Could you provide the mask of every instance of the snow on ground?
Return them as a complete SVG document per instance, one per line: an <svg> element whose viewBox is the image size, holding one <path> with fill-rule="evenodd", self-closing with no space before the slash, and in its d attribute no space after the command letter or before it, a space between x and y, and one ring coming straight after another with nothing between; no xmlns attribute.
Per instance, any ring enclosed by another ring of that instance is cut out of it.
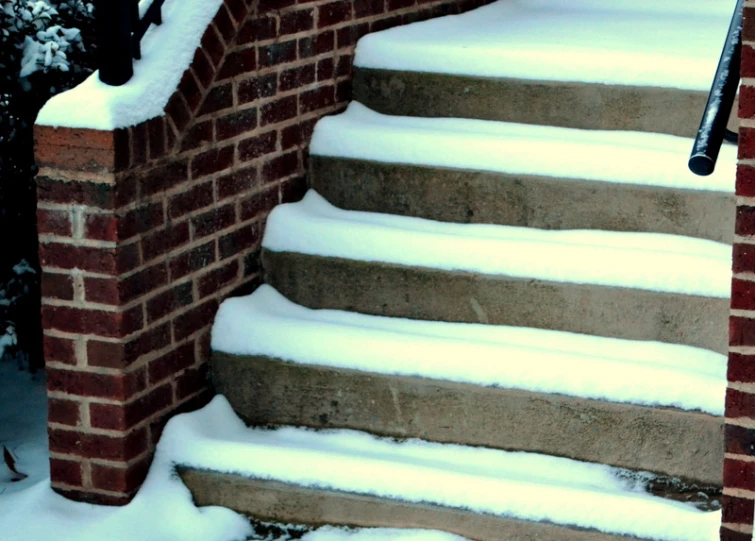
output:
<svg viewBox="0 0 755 541"><path fill-rule="evenodd" d="M368 35L358 42L354 65L368 68L462 74L480 76L682 88L709 91L736 1L730 0L635 0L631 2L612 2L604 0L504 0L461 15L444 17Z"/></svg>
<svg viewBox="0 0 755 541"><path fill-rule="evenodd" d="M95 72L75 88L57 95L48 101L40 112L36 122L41 125L87 128L105 130L135 125L141 122L161 115L169 99L177 87L184 72L189 66L203 34L222 4L222 0L207 0L186 2L179 0L166 0L162 7L163 23L159 26L152 25L141 42L142 59L134 62L134 77L126 84L118 87L106 85L99 80L99 71ZM152 0L142 0L139 5L142 15Z"/></svg>
<svg viewBox="0 0 755 541"><path fill-rule="evenodd" d="M0 456L3 445L11 454L15 462L15 470L29 477L19 481L12 481L18 478L0 457L0 498L27 488L47 478L49 474L47 427L47 399L44 375L40 373L33 375L26 371L20 371L14 362L0 362Z"/></svg>
<svg viewBox="0 0 755 541"><path fill-rule="evenodd" d="M213 350L242 355L262 355L299 363L345 368L378 373L415 376L475 384L654 406L673 406L723 415L726 384L726 356L687 346L615 339L545 330L501 326L421 321L373 316L332 310L311 310L290 302L269 285L263 285L250 296L225 300L218 311L212 331Z"/></svg>
<svg viewBox="0 0 755 541"><path fill-rule="evenodd" d="M456 271L465 271L564 282L635 288L667 292L728 298L730 294L731 266L731 247L714 241L662 234L572 230L554 231L496 225L443 223L424 219L337 209L311 189L301 202L277 206L269 216L263 242L265 248L272 250Z"/></svg>
<svg viewBox="0 0 755 541"><path fill-rule="evenodd" d="M585 130L468 119L407 117L384 115L373 111L358 102L352 102L343 114L323 118L316 125L310 149L311 154L384 162L491 171L495 172L688 189L733 192L737 149L735 145L722 145L716 171L710 176L702 177L692 174L686 165L693 140L664 134Z"/></svg>
<svg viewBox="0 0 755 541"><path fill-rule="evenodd" d="M188 491L172 472L176 458L164 444L158 445L158 452L145 484L131 504L121 508L104 507L70 501L52 491L49 484L49 454L47 446L47 401L44 377L19 371L13 363L0 363L0 446L5 445L16 459L16 469L29 476L21 481L11 482L12 473L0 462L0 536L5 541L120 541L239 541L247 538L258 539L247 519L227 509L217 507L195 508ZM463 541L458 537L439 532L387 530L353 530L334 528L322 528L302 536L303 541ZM215 410L225 425L239 422L233 412ZM171 434L187 420L178 419L169 423L166 434ZM173 445L192 445L191 439L181 443L168 436ZM230 415L230 421L221 417Z"/></svg>
<svg viewBox="0 0 755 541"><path fill-rule="evenodd" d="M721 512L704 512L681 503L654 497L640 490L644 476L625 478L626 471L599 464L586 463L550 456L411 440L398 442L348 430L320 431L292 428L273 430L249 429L236 416L225 398L219 395L205 409L175 419L161 441L161 450L180 464L312 487L390 498L410 502L421 502L529 520L553 522L637 537L670 541L712 541L717 538Z"/></svg>

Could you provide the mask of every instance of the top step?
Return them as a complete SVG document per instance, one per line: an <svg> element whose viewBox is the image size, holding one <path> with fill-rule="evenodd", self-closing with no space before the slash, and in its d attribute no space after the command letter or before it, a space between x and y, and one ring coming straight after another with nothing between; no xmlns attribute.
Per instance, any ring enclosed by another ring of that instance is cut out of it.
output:
<svg viewBox="0 0 755 541"><path fill-rule="evenodd" d="M369 35L359 41L356 56L355 99L386 114L472 118L584 128L647 131L689 136L696 132L726 34L734 4L723 0L704 0L693 3L671 0L660 3L649 0L620 4L598 0L523 0L497 2L469 13L419 23Z"/></svg>

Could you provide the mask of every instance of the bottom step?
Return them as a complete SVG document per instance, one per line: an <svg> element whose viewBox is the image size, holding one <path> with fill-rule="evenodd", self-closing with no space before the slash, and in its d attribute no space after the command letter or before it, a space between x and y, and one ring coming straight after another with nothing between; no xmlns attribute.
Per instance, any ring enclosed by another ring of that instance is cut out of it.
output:
<svg viewBox="0 0 755 541"><path fill-rule="evenodd" d="M318 432L293 428L274 430L247 429L232 411L224 397L217 397L204 410L182 417L169 434L181 477L193 493L197 505L221 505L261 519L282 522L439 529L481 541L510 540L605 540L629 537L674 541L712 541L717 538L720 512L702 512L692 506L651 496L642 490L649 478L616 468L530 453L517 453L411 440L403 442L381 439L353 431Z"/></svg>

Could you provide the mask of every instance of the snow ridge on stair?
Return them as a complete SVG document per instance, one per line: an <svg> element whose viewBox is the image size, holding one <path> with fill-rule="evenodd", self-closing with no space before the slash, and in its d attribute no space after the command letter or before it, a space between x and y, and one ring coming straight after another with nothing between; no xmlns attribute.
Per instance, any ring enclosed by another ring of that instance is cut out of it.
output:
<svg viewBox="0 0 755 541"><path fill-rule="evenodd" d="M290 302L271 287L264 284L250 296L228 299L219 310L212 333L212 350L238 355L257 355L299 363L352 369L368 372L423 377L481 385L653 406L667 406L722 415L726 382L726 357L713 352L687 346L606 338L546 330L476 324L433 322L381 317L329 310L311 310Z"/></svg>
<svg viewBox="0 0 755 541"><path fill-rule="evenodd" d="M736 168L736 147L728 144L722 147L715 172L707 177L696 176L685 166L693 140L687 138L663 134L573 129L549 126L529 125L475 119L406 117L381 114L353 101L344 113L322 119L316 126L310 149L312 155L478 170L617 183L733 193L732 179Z"/></svg>
<svg viewBox="0 0 755 541"><path fill-rule="evenodd" d="M703 0L692 2L684 0L609 2L602 0L518 0L497 2L462 15L441 18L367 35L359 41L355 58L355 67L458 74L488 77L559 81L577 81L615 85L633 85L702 90L707 91L719 57L722 36L726 35L734 3L718 0Z"/></svg>
<svg viewBox="0 0 755 541"><path fill-rule="evenodd" d="M549 231L485 224L452 224L414 218L341 210L331 205L311 189L301 202L277 206L268 218L263 247L275 252L288 252L456 271L462 271L582 284L593 284L724 298L730 297L730 247L713 241L661 234L594 231Z"/></svg>
<svg viewBox="0 0 755 541"><path fill-rule="evenodd" d="M247 429L224 398L218 396L203 410L176 419L162 446L170 451L182 468L196 467L303 486L470 510L476 512L599 530L608 533L669 541L710 541L717 536L720 516L717 512L701 512L688 505L651 496L641 490L644 481L650 477L605 466L528 453L516 453L413 440L397 442L346 430L318 432L294 428L274 430Z"/></svg>

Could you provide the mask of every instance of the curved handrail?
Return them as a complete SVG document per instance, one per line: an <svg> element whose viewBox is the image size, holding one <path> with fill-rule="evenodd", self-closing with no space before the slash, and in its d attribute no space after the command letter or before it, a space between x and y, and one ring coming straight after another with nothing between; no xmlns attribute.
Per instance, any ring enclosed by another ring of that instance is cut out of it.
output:
<svg viewBox="0 0 755 541"><path fill-rule="evenodd" d="M727 125L738 88L740 77L741 37L744 0L738 0L732 19L700 125L688 163L689 169L694 173L701 176L710 175L714 170L721 145L724 140L736 143L737 134L728 130Z"/></svg>

